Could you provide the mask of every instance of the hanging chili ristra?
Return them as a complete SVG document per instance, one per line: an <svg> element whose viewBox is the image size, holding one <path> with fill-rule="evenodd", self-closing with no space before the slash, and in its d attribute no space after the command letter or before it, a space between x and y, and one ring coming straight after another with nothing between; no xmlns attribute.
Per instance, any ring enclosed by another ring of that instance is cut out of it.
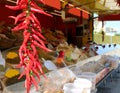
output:
<svg viewBox="0 0 120 93"><path fill-rule="evenodd" d="M24 70L21 74L18 79L22 78L25 74L26 78L25 83L25 87L27 91L27 93L29 93L31 85L33 84L35 87L37 91L38 89L38 84L37 82L40 81L40 74L41 74L46 78L42 70L42 66L39 59L37 52L36 47L38 47L46 51L50 51L48 52L52 51L48 49L45 45L43 40L46 40L44 36L41 33L41 27L40 23L37 18L34 14L35 13L39 13L44 15L51 16L45 12L38 6L34 0L17 0L16 5L17 6L9 6L7 5L5 6L13 10L22 10L23 12L17 16L10 16L10 18L12 18L15 20L14 24L18 24L11 30L15 32L23 30L23 35L24 39L22 44L19 49L20 64L16 67L20 68L24 68ZM37 2L44 3L43 0L36 0ZM38 81L37 80L38 78Z"/></svg>

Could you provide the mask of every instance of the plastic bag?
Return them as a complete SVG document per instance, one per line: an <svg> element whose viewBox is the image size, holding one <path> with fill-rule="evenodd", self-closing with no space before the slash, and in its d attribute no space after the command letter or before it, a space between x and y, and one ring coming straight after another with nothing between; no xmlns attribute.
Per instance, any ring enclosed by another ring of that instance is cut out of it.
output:
<svg viewBox="0 0 120 93"><path fill-rule="evenodd" d="M44 89L43 89L46 93L50 91L52 93L57 93L58 91L62 91L62 88L64 84L68 82L72 82L75 78L76 77L74 73L69 69L66 67L64 68L62 68L58 70L49 72L47 77L49 78L44 82Z"/></svg>
<svg viewBox="0 0 120 93"><path fill-rule="evenodd" d="M111 68L112 69L116 69L118 67L119 63L119 57L117 56L103 55L99 61L99 63L106 67L106 66Z"/></svg>

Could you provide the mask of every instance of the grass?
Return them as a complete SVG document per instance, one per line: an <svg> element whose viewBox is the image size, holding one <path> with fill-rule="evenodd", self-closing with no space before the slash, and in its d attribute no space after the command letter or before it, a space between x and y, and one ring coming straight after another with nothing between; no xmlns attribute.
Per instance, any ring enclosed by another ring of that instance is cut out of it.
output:
<svg viewBox="0 0 120 93"><path fill-rule="evenodd" d="M120 44L120 36L118 35L114 36L110 37L112 36L107 36L105 35L103 43L102 40L102 35L98 33L99 34L94 34L94 42L98 43L99 44L109 44L113 43Z"/></svg>

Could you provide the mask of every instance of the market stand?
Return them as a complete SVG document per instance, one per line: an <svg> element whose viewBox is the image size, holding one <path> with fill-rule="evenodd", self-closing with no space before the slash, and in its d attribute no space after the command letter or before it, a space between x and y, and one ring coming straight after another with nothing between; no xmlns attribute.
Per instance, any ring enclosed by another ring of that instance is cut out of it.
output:
<svg viewBox="0 0 120 93"><path fill-rule="evenodd" d="M78 67L81 69L77 70L77 75L78 74L82 73L81 72L81 70L82 66L87 65L87 64L92 62L92 61L96 62L94 61L98 62L96 61L101 60L101 58L100 60L101 56L104 56L102 55L98 55L90 58L84 59L86 60L81 61L76 64L69 66L67 67L69 68L64 67L58 70L49 72L49 73L45 74L48 76L51 75L50 73L53 73L52 74L52 78L55 80L54 78L56 78L56 81L56 82L61 83L57 81L57 78L58 80L61 78L58 78L59 77L58 74L60 73L58 73L60 70L63 76L65 75L63 74L67 75L64 73L68 73L68 77L64 77L64 79L61 79L63 78L60 79L64 81L63 82L62 84L59 84L59 86L62 86L66 83L72 81L75 77L76 76L72 73L74 72L75 73L76 73L75 69L74 68ZM100 71L96 74L98 75L97 78L99 78L99 81L96 82L98 82L96 86L97 87L101 82L105 81L108 76L113 74L111 73L115 71L116 71L117 67L116 65L115 68L112 68L108 70L107 68L106 68L99 70ZM23 86L23 82L19 82L21 83L18 83L11 85L7 87L5 87L5 89L3 93L6 93L7 90L7 93L16 93L20 90L18 89L23 90L19 93L24 93L25 91ZM120 50L120 49L116 49L116 50L103 54L105 55L108 56L112 55L111 56L117 55L115 56L119 56L119 51L117 50ZM45 82L46 82L45 79L42 78L40 85L40 90L38 91L39 93L41 89L42 92L42 89L41 88L45 89L41 86L44 86ZM35 92L33 93L37 93L34 88L35 87L32 87L31 92L31 93ZM69 71L71 72L69 74L68 68L73 71L73 72ZM60 88L58 88L58 89L64 91ZM48 85L49 87L49 83L47 83ZM57 77L56 77L55 77L56 75L57 74ZM41 85L42 84L44 85ZM17 88L14 88L15 87Z"/></svg>
<svg viewBox="0 0 120 93"><path fill-rule="evenodd" d="M91 36L92 32L92 29L91 31L92 28L89 28L90 32L90 33L86 31L83 31L83 28L86 29L86 26L88 30L88 25L92 25L92 23L88 24L89 23L88 20L90 15L87 11L83 10L81 11L80 9L72 7L72 10L71 8L69 12L68 10L69 13L75 16L80 17L80 20L78 22L79 24L78 25L79 31L80 29L82 33L78 33L77 32L75 33L72 31L71 33L75 36L73 38L75 38L75 41L72 42L74 42L80 40L80 41L74 44L79 46L77 47L80 47L85 44L86 44L86 43L88 40L88 38L92 39L92 34ZM82 67L85 63L89 63L88 62L87 60L89 60L90 60L89 58L88 58L89 59L85 60L81 59L85 62L79 62L81 63L77 62L78 64L75 65L80 66ZM104 72L106 72L106 73L103 74L101 78L103 78L107 73L106 70L105 68L103 71ZM55 8L59 10L60 9L59 5L61 4L59 3L57 3L58 7L55 6ZM72 30L75 30L76 27L73 23L72 25L73 29ZM46 5L49 5L47 7L47 8L51 6L50 4L49 6L50 3L47 2ZM53 11L51 11L51 8L48 12L52 14ZM59 39L54 42L59 42L60 37L58 37L58 38ZM93 60L91 57L91 60L91 61L96 61L94 60ZM47 23L44 23L46 24L43 24L44 27ZM51 35L48 36L45 36L49 38L50 36ZM57 23L57 26L55 28L58 26L59 26ZM90 36L86 36L88 35L90 34L90 35ZM56 38L52 39L55 40ZM54 23L52 22L51 22L52 24ZM68 34L68 32L65 33ZM76 33L78 34L76 35L75 35ZM18 34L17 34L18 36L20 35ZM82 14L82 17L79 16L81 16ZM51 20L53 21L52 18ZM69 30L71 29L70 27ZM13 44L12 47L14 46ZM71 7L70 5L69 7ZM82 22L82 26L81 24ZM46 35L46 33L44 34ZM17 43L19 43L18 41ZM88 57L84 57L86 58ZM77 12L74 12L75 11ZM81 15L80 14L81 12ZM57 17L56 18L57 20ZM84 32L86 33L83 33ZM81 64L83 65L80 65Z"/></svg>

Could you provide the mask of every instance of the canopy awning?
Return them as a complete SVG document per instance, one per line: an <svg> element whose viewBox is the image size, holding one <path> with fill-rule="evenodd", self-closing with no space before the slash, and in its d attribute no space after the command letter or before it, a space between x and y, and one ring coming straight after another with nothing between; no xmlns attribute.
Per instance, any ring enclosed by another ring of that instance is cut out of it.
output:
<svg viewBox="0 0 120 93"><path fill-rule="evenodd" d="M111 14L107 15L99 15L99 16L98 20L101 21L110 21L115 20L113 21L117 20L116 21L120 20L120 14Z"/></svg>
<svg viewBox="0 0 120 93"><path fill-rule="evenodd" d="M97 13L99 15L104 15L105 13L105 15L109 14L107 15L112 14L120 14L120 7L118 3L116 2L119 0L67 0L68 2L72 2L72 4L73 4L77 7L84 9L92 13Z"/></svg>
<svg viewBox="0 0 120 93"><path fill-rule="evenodd" d="M47 5L56 9L60 10L61 8L60 0L44 0L45 5Z"/></svg>
<svg viewBox="0 0 120 93"><path fill-rule="evenodd" d="M93 13L97 13L99 16L99 20L104 20L102 21L107 20L120 20L120 4L119 0L64 0L69 2L73 4L75 5L73 6L75 6L90 12Z"/></svg>

